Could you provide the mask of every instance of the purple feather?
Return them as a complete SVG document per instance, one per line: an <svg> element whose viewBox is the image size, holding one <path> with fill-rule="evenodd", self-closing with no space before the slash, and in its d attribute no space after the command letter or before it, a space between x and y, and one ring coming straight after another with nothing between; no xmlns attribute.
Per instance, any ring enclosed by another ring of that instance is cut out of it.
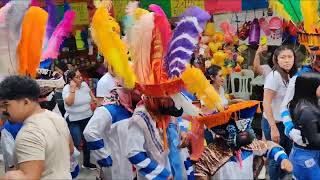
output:
<svg viewBox="0 0 320 180"><path fill-rule="evenodd" d="M196 17L199 23L202 28L202 30L205 26L207 22L211 17L207 12L200 8L195 6L188 8L184 13L180 15L180 18L187 17L189 16Z"/></svg>
<svg viewBox="0 0 320 180"><path fill-rule="evenodd" d="M187 49L192 51L195 47L195 45L191 43L191 42L186 39L181 39L177 41L173 44L172 45L171 47L170 45L168 56L172 53L173 50L179 47L183 47Z"/></svg>
<svg viewBox="0 0 320 180"><path fill-rule="evenodd" d="M57 9L53 2L51 1L53 0L46 0L46 4L48 9L48 14L49 14L47 26L46 31L46 43L50 38L51 36L54 31L54 30L57 25Z"/></svg>
<svg viewBox="0 0 320 180"><path fill-rule="evenodd" d="M188 9L180 16L181 18L174 30L173 34L165 60L165 64L167 72L169 77L172 78L176 76L179 77L186 68L186 64L190 63L192 56L193 51L195 50L198 43L200 34L202 33L206 22L210 19L210 15L205 11L197 7L192 7Z"/></svg>
<svg viewBox="0 0 320 180"><path fill-rule="evenodd" d="M188 21L186 22L184 22L180 24L180 25L175 28L175 31L180 32L182 33L179 34L177 33L173 35L176 36L177 36L184 32L185 29L189 29L188 32L189 30L189 34L191 34L195 36L199 34L199 33L197 29L192 22ZM174 36L173 38L175 38Z"/></svg>
<svg viewBox="0 0 320 180"><path fill-rule="evenodd" d="M200 34L202 33L207 21L210 19L210 15L205 11L197 7L191 7L186 10L180 17L181 18L174 30L173 34L165 60L165 64L169 77L172 78L175 76L180 76L185 69L185 65L189 63L192 57L191 55L195 49L198 43Z"/></svg>

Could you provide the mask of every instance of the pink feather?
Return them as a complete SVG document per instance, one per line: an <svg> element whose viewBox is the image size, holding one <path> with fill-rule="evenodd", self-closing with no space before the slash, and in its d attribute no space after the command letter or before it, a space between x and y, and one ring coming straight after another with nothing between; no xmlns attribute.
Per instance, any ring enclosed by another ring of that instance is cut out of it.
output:
<svg viewBox="0 0 320 180"><path fill-rule="evenodd" d="M162 8L159 6L155 4L150 4L149 6L149 10L150 10L162 16L166 17L166 15Z"/></svg>
<svg viewBox="0 0 320 180"><path fill-rule="evenodd" d="M33 6L41 7L40 6L40 2L37 0L32 0L30 5Z"/></svg>
<svg viewBox="0 0 320 180"><path fill-rule="evenodd" d="M6 5L1 8L0 9L0 24L3 24L1 23L5 24L6 21L5 21L8 10L11 8L12 4L11 2L8 2Z"/></svg>
<svg viewBox="0 0 320 180"><path fill-rule="evenodd" d="M64 19L59 23L57 27L54 31L50 39L49 38L48 46L46 50L42 56L43 59L53 58L54 59L58 57L60 45L61 45L65 37L66 38L72 30L73 23L75 19L76 15L75 11L69 10L65 13L64 18Z"/></svg>
<svg viewBox="0 0 320 180"><path fill-rule="evenodd" d="M155 12L156 16L155 17L155 26L159 27L160 33L161 31L161 36L163 48L164 55L165 55L168 49L169 44L172 37L172 33L171 26L169 22L165 13L160 6L154 4L150 4L152 5L149 5L149 9L154 12Z"/></svg>

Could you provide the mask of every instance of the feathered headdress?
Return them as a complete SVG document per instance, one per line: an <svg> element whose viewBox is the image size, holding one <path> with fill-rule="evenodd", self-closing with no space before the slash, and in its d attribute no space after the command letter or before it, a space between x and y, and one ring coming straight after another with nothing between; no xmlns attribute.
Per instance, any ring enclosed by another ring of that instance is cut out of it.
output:
<svg viewBox="0 0 320 180"><path fill-rule="evenodd" d="M97 46L99 50L103 55L108 62L108 64L112 66L116 75L120 77L124 80L125 85L129 88L133 88L135 84L135 76L132 70L129 65L127 50L125 43L120 39L120 29L119 25L114 18L110 16L107 10L104 6L100 6L96 11L93 17L91 26L92 30L91 31L93 39Z"/></svg>
<svg viewBox="0 0 320 180"><path fill-rule="evenodd" d="M180 16L181 18L174 30L173 36L170 44L166 58L166 67L169 77L173 78L176 77L181 77L184 83L186 88L190 93L194 93L198 98L204 102L204 105L210 109L219 108L217 109L222 109L221 100L220 96L206 78L201 70L190 66L190 62L192 55L196 48L198 44L200 35L203 31L205 27L206 23L210 18L209 14L203 10L197 7L192 7L188 9Z"/></svg>
<svg viewBox="0 0 320 180"><path fill-rule="evenodd" d="M47 26L46 29L46 38L45 40L47 44L49 40L55 29L57 25L57 8L53 2L51 1L53 0L46 0L47 10L49 15L48 20Z"/></svg>
<svg viewBox="0 0 320 180"><path fill-rule="evenodd" d="M18 67L19 63L18 58L16 53L18 44L20 39L21 28L22 20L28 7L29 7L29 1L10 1L11 6L8 10L4 18L5 18L4 22L5 22L4 27L0 30L5 32L1 33L0 37L1 41L0 42L0 46L3 47L1 51L1 56L2 54L3 59L1 58L3 65L0 65L2 69L4 70L0 72L8 72L8 74L18 74Z"/></svg>
<svg viewBox="0 0 320 180"><path fill-rule="evenodd" d="M40 7L36 7L32 6L27 11L23 19L22 25L22 29L21 38L17 50L18 55L19 59L19 74L24 75L30 75L34 78L36 75L36 69L39 67L43 42L45 35L45 31L48 18L48 13Z"/></svg>
<svg viewBox="0 0 320 180"><path fill-rule="evenodd" d="M179 77L185 69L187 64L189 64L192 57L192 55L196 48L199 41L200 34L204 31L205 24L210 18L209 14L203 10L197 7L192 7L188 9L182 14L181 19L177 24L176 28L174 30L173 36L171 41L166 59L166 68L168 72L169 77L171 78L175 76Z"/></svg>
<svg viewBox="0 0 320 180"><path fill-rule="evenodd" d="M126 15L123 20L122 22L123 24L124 30L124 32L126 35L130 28L133 26L135 20L134 17L134 13L137 8L138 8L139 2L137 1L130 1L126 7Z"/></svg>
<svg viewBox="0 0 320 180"><path fill-rule="evenodd" d="M7 14L7 13L11 7L12 5L12 3L8 2L10 3L8 3L4 6L1 8L0 9L0 25L5 23L5 18Z"/></svg>
<svg viewBox="0 0 320 180"><path fill-rule="evenodd" d="M43 55L42 58L45 59L51 58L54 59L58 57L60 45L63 43L64 38L68 37L69 34L72 30L73 23L75 19L76 15L74 11L70 10L68 10L65 14L63 19L61 22L54 31L50 39L49 38L48 46Z"/></svg>

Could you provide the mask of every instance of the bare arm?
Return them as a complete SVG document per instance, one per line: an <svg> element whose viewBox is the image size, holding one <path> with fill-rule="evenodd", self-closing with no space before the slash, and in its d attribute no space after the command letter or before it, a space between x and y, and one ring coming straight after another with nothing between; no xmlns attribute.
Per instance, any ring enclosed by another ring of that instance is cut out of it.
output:
<svg viewBox="0 0 320 180"><path fill-rule="evenodd" d="M263 103L264 109L266 116L268 122L270 127L271 133L271 139L273 142L280 143L280 134L275 121L271 107L271 104L276 92L272 90L268 89L264 89L264 96Z"/></svg>
<svg viewBox="0 0 320 180"><path fill-rule="evenodd" d="M276 92L272 90L268 89L264 89L263 105L264 109L268 122L270 126L275 125L275 121L271 107L271 104Z"/></svg>
<svg viewBox="0 0 320 180"><path fill-rule="evenodd" d="M75 91L70 90L69 96L68 96L65 100L66 105L71 106L74 104L75 96Z"/></svg>
<svg viewBox="0 0 320 180"><path fill-rule="evenodd" d="M6 173L4 177L0 179L8 180L11 179L27 179L40 180L42 172L43 172L44 168L44 161L42 160L36 160L32 161L27 161L19 164L19 170L10 171Z"/></svg>
<svg viewBox="0 0 320 180"><path fill-rule="evenodd" d="M67 97L64 101L65 101L66 105L71 106L74 104L75 97L76 87L76 83L74 81L70 81L69 95Z"/></svg>
<svg viewBox="0 0 320 180"><path fill-rule="evenodd" d="M258 50L256 52L255 57L253 63L253 69L256 74L261 75L263 74L263 71L261 67L261 62L260 57L261 53L267 51L268 47L265 45L263 46L259 46Z"/></svg>

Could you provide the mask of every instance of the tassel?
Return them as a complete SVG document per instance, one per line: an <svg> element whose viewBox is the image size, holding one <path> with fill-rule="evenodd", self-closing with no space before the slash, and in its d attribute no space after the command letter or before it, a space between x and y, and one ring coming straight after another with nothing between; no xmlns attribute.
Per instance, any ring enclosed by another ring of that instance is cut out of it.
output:
<svg viewBox="0 0 320 180"><path fill-rule="evenodd" d="M236 157L240 164L240 168L241 170L243 166L242 153L241 149L237 150L239 151L235 151Z"/></svg>
<svg viewBox="0 0 320 180"><path fill-rule="evenodd" d="M168 136L167 138L166 125L166 119L164 118L161 119L162 123L163 131L163 136L164 150L166 151L168 148L168 144L167 140Z"/></svg>

